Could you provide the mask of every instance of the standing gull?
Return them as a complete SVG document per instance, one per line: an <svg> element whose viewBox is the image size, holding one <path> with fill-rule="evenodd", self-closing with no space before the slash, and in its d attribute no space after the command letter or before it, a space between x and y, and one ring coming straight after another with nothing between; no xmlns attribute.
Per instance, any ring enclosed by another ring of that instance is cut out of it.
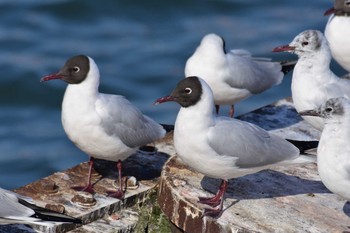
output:
<svg viewBox="0 0 350 233"><path fill-rule="evenodd" d="M197 77L188 77L179 82L176 87L170 95L159 99L155 103L157 104L169 101L174 101L182 106L177 116L174 131L174 145L178 155L184 163L207 176L214 178L223 179L218 191L214 197L210 198L199 197L199 202L214 207L211 209L205 209L203 216L209 216L216 217L221 214L223 206L223 198L227 188L228 179L229 179L257 172L261 170L269 168L275 165L310 162L310 159L303 156L299 156L299 150L293 145L281 137L269 133L263 129L250 123L227 117L218 117L213 114L213 110L214 104L212 91L205 81Z"/></svg>
<svg viewBox="0 0 350 233"><path fill-rule="evenodd" d="M350 29L349 31L350 25L350 0L335 0L334 7L325 12L325 15L329 15L331 14L325 28L325 36L327 39L334 59L346 70L350 73Z"/></svg>
<svg viewBox="0 0 350 233"><path fill-rule="evenodd" d="M11 224L22 224L41 223L45 224L45 221L58 222L66 222L82 224L80 219L75 218L59 213L37 206L33 204L31 198L23 196L5 189L0 188L0 225Z"/></svg>
<svg viewBox="0 0 350 233"><path fill-rule="evenodd" d="M349 142L350 134L350 103L348 99L344 98L335 98L327 100L327 102L316 109L300 112L299 114L303 115L320 117L325 119L325 124L324 129L322 132L317 152L317 166L320 177L325 186L331 191L341 196L350 201L350 146Z"/></svg>
<svg viewBox="0 0 350 233"><path fill-rule="evenodd" d="M299 112L304 110L313 109L319 106L325 102L330 98L339 97L345 97L349 98L350 92L350 80L346 79L342 79L335 75L330 69L331 55L327 40L321 32L316 30L306 30L295 37L293 41L288 45L286 45L277 47L272 51L277 52L285 51L297 54L299 58L293 72L292 83L291 87L292 91L292 96L295 108ZM310 116L303 116L304 119L314 127L319 130L323 130L324 119Z"/></svg>
<svg viewBox="0 0 350 233"><path fill-rule="evenodd" d="M63 100L62 107L62 122L64 130L71 141L79 148L90 156L90 168L88 178L88 184L84 187L75 187L76 190L86 191L94 193L91 182L91 172L93 164L93 158L103 159L117 162L119 178L120 189L109 195L121 199L124 195L121 179L122 161L128 157L136 151L138 147L152 142L165 136L165 131L162 126L143 114L126 99L123 96L99 93L98 91L100 75L98 67L92 58L84 55L79 55L73 57L68 60L58 73L43 77L40 81L46 81L54 79L60 79L68 83Z"/></svg>
<svg viewBox="0 0 350 233"><path fill-rule="evenodd" d="M217 113L220 105L231 105L229 116L233 117L234 113L234 104L246 98L264 91L275 85L280 84L285 73L292 69L295 62L283 64L279 62L272 62L271 59L263 58L253 58L249 51L238 49L226 52L225 47L225 41L219 36L215 34L209 34L204 36L199 45L191 57L187 60L185 68L185 77L196 76L205 80L212 89Z"/></svg>

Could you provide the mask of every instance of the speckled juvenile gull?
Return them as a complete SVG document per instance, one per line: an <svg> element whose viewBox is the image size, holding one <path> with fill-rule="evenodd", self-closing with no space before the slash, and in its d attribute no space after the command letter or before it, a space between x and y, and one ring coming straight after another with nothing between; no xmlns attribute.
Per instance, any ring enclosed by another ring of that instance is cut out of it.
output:
<svg viewBox="0 0 350 233"><path fill-rule="evenodd" d="M285 73L292 69L296 62L287 63L283 65L279 62L273 62L267 58L256 58L252 57L250 52L240 49L233 50L226 52L225 47L225 41L218 35L211 33L203 37L200 44L191 57L187 60L185 68L185 77L196 76L205 80L212 89L215 103L217 108L217 113L219 110L219 105L231 105L230 116L232 117L234 113L233 104L238 102L254 94L260 93L275 85L280 84Z"/></svg>
<svg viewBox="0 0 350 233"><path fill-rule="evenodd" d="M272 51L277 52L285 51L297 54L299 58L293 72L292 83L292 95L294 106L298 112L318 107L330 98L339 97L345 97L349 98L350 94L350 80L340 78L333 73L330 69L331 55L327 40L321 32L316 30L306 30L295 37L291 43L287 45L277 47ZM311 116L303 116L304 119L314 127L319 130L323 130L324 119Z"/></svg>
<svg viewBox="0 0 350 233"><path fill-rule="evenodd" d="M227 117L218 117L213 114L213 110L214 104L212 91L205 81L197 77L188 77L180 82L169 96L158 99L155 103L161 103L169 101L175 101L182 106L176 118L174 134L174 145L178 155L184 163L196 170L210 177L222 179L223 180L217 193L213 198L200 198L200 202L218 208L214 209L206 209L203 215L216 217L221 213L223 205L223 199L227 186L228 179L250 174L277 165L283 165L310 162L314 160L304 156L299 156L299 150L286 140L278 136L271 134L259 127L250 123Z"/></svg>
<svg viewBox="0 0 350 233"><path fill-rule="evenodd" d="M344 98L334 98L327 101L327 102L316 109L300 112L301 115L315 116L320 117L325 119L325 125L322 133L317 152L317 166L320 177L325 186L331 191L341 196L350 201L350 146L349 142L350 134L350 103L348 99Z"/></svg>
<svg viewBox="0 0 350 233"><path fill-rule="evenodd" d="M88 182L86 187L75 187L75 189L93 193L91 181L91 171L93 164L93 158L103 159L117 162L119 177L120 189L115 192L110 193L110 196L122 198L124 194L121 179L121 161L125 159L135 152L141 146L150 143L164 136L165 132L162 126L155 122L150 118L144 115L123 96L99 93L98 89L100 80L99 70L93 59L84 55L80 55L72 57L68 60L58 73L46 76L40 80L45 81L56 79L60 79L68 83L65 93L62 105L62 121L63 127L68 137L75 145L90 156L90 169L88 177Z"/></svg>
<svg viewBox="0 0 350 233"><path fill-rule="evenodd" d="M334 7L325 12L325 15L329 15L331 14L325 28L325 36L327 39L334 59L346 70L350 73L350 29L349 31L350 25L350 0L335 0Z"/></svg>
<svg viewBox="0 0 350 233"><path fill-rule="evenodd" d="M44 221L60 222L81 223L81 220L62 214L46 209L39 207L33 204L31 198L20 195L5 189L0 188L0 225L9 224L26 224L39 223L43 225L49 225L53 223L47 223Z"/></svg>

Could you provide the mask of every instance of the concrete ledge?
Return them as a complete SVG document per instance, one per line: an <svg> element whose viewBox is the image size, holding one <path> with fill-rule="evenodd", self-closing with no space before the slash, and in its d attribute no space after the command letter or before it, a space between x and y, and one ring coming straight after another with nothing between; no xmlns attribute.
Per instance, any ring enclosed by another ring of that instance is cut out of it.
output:
<svg viewBox="0 0 350 233"><path fill-rule="evenodd" d="M208 217L202 218L203 205L197 203L197 196L212 196L216 191L221 181L203 176L184 165L176 155L172 155L165 165L162 172L158 198L159 205L171 222L178 228L178 232L220 232L224 233L233 232L350 232L350 203L336 195L329 192L322 183L317 173L316 163L284 167L279 167L273 170L267 170L230 180L224 204L224 212L220 218L214 219ZM245 115L239 118L255 123L284 137L299 140L316 140L320 133L312 128L297 115L289 99L287 99Z"/></svg>
<svg viewBox="0 0 350 233"><path fill-rule="evenodd" d="M13 191L20 194L32 197L35 203L39 206L55 210L68 215L82 219L86 226L82 227L80 225L59 223L51 226L46 226L39 223L34 225L26 226L18 224L0 226L0 232L35 232L39 231L44 232L66 232L78 228L75 232L82 232L107 233L106 229L113 229L113 232L129 232L135 225L139 216L133 212L136 211L128 208L140 205L147 200L148 196L157 189L158 182L162 167L170 155L161 152L150 154L140 152L128 158L123 164L123 176L133 177L129 182L127 191L123 201L105 196L107 191L115 189L115 181L117 177L117 171L115 163L102 160L95 160L94 170L99 172L94 172L92 180L96 194L92 195L72 190L70 186L82 185L86 182L88 171L88 162L82 163L72 168L62 172L57 172L49 176L20 188ZM137 185L133 184L136 177ZM93 222L95 224L86 225ZM162 143L162 140L156 143ZM117 230L119 226L120 231Z"/></svg>
<svg viewBox="0 0 350 233"><path fill-rule="evenodd" d="M168 133L165 138L152 145L159 149L157 154L138 153L132 156L123 163L123 176L133 176L138 181L138 185L128 184L132 189L127 190L125 200L121 201L113 198L106 197L106 191L114 189L117 172L114 163L101 160L97 161L94 168L97 172L93 175L94 187L97 193L91 199L88 195L82 203L78 203L79 198L73 198L80 193L70 189L71 186L83 184L86 180L88 164L83 163L65 171L59 172L15 190L18 193L32 197L37 205L47 208L51 208L69 215L83 219L84 225L58 224L49 227L40 225L14 225L0 226L0 232L65 232L70 231L75 233L86 232L104 233L111 232L143 232L146 228L155 232L170 232L170 227L165 223L164 215L176 226L172 232L275 232L350 232L350 204L338 196L329 192L323 185L317 174L316 163L302 166L279 167L273 170L267 170L228 181L229 185L224 205L225 210L220 219L200 218L204 206L197 204L197 196L212 195L217 189L220 181L206 177L193 171L183 164L176 154L173 144L173 133ZM296 140L314 140L319 138L320 133L312 128L297 115L290 100L286 99L239 117L244 120L254 123L283 137ZM155 194L159 188L158 202L164 214L160 212L157 206ZM153 212L162 216L151 224ZM154 226L161 223L165 226Z"/></svg>

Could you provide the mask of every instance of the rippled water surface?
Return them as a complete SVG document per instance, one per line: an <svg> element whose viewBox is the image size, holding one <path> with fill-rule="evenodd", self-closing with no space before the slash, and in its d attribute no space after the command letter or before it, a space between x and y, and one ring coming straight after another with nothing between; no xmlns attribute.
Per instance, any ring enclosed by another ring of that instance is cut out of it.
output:
<svg viewBox="0 0 350 233"><path fill-rule="evenodd" d="M100 90L104 92L124 95L144 112L159 122L173 124L179 107L175 104L152 105L154 100L169 93L177 82L182 79L185 61L192 53L204 35L211 32L217 33L224 37L228 48L242 48L250 50L256 56L271 57L276 60L296 57L288 54L272 54L271 49L279 45L288 43L300 32L306 29L318 29L323 31L328 18L323 16L324 11L331 7L332 1L325 0L291 1L270 0L164 1L157 0L145 1L119 1L53 0L49 1L31 0L1 0L0 5L0 143L0 186L6 188L15 188L87 160L87 156L76 148L67 138L62 128L60 120L60 107L66 84L60 81L53 81L46 83L38 82L42 76L57 71L71 55L84 54L91 56L98 65L102 76ZM239 115L290 95L290 74L283 83L267 92L240 103L236 108ZM225 115L229 109L225 108L221 113ZM340 75L342 71L335 65L336 70Z"/></svg>

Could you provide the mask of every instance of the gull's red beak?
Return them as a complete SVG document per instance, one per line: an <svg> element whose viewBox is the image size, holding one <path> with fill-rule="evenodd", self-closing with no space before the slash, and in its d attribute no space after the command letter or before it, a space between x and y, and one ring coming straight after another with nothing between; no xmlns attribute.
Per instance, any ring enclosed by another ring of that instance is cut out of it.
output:
<svg viewBox="0 0 350 233"><path fill-rule="evenodd" d="M329 9L324 13L324 16L330 15L334 13L335 12L335 8L333 7Z"/></svg>
<svg viewBox="0 0 350 233"><path fill-rule="evenodd" d="M40 80L40 82L43 82L55 79L61 79L62 77L63 76L59 73L54 73L56 74L52 74L42 77Z"/></svg>
<svg viewBox="0 0 350 233"><path fill-rule="evenodd" d="M299 115L304 116L320 116L320 113L318 111L314 110L304 110L306 111L302 111L298 113Z"/></svg>
<svg viewBox="0 0 350 233"><path fill-rule="evenodd" d="M171 96L167 96L160 98L155 101L154 104L155 105L156 105L166 102L172 101L176 101L176 98L175 98Z"/></svg>
<svg viewBox="0 0 350 233"><path fill-rule="evenodd" d="M280 46L273 49L272 52L279 52L290 51L294 51L295 49L295 47L294 46L286 45L282 45L284 46Z"/></svg>

